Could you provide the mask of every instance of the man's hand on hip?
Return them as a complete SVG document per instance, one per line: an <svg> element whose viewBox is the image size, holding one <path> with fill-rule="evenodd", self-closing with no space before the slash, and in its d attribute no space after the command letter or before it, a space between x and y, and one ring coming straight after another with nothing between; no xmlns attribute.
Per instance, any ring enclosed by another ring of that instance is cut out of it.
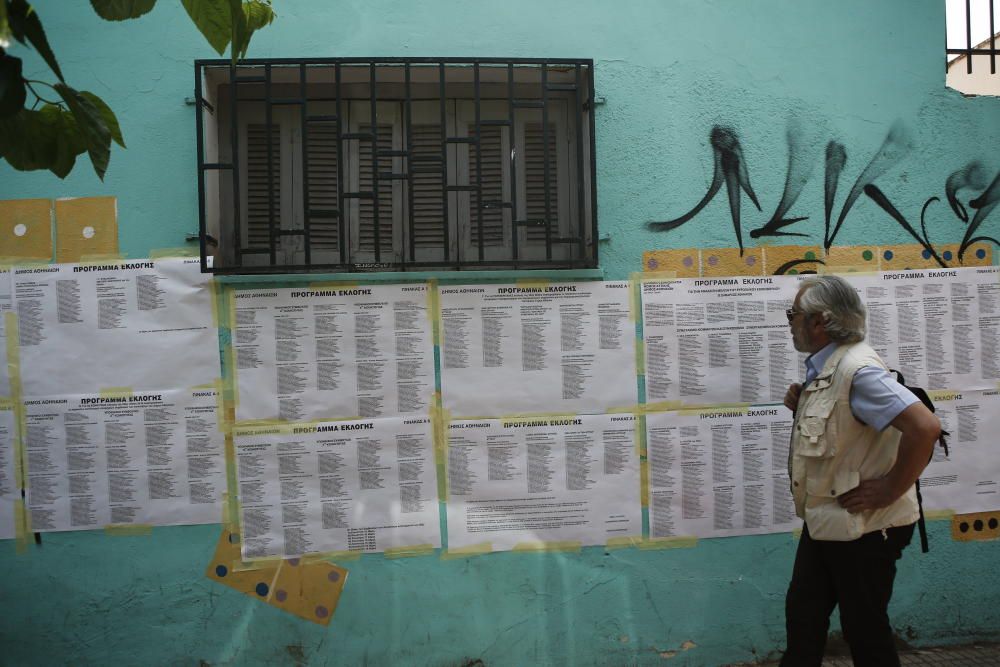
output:
<svg viewBox="0 0 1000 667"><path fill-rule="evenodd" d="M799 399L802 389L802 384L798 383L795 383L790 385L784 398L784 405L794 413L796 410Z"/></svg>
<svg viewBox="0 0 1000 667"><path fill-rule="evenodd" d="M887 478L881 478L862 481L859 486L837 497L838 504L852 514L867 510L873 510L885 507L895 501L898 495L894 493L891 483Z"/></svg>

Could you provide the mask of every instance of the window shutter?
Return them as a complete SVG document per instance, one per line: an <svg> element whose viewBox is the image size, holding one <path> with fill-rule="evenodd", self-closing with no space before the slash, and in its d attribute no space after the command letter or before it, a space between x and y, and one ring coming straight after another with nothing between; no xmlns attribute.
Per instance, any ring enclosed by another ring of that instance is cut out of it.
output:
<svg viewBox="0 0 1000 667"><path fill-rule="evenodd" d="M335 215L338 209L339 178L337 140L337 123L329 121L315 121L307 123L307 138L306 143L308 176L307 185L311 241L314 248L324 250L337 250L339 245L339 232L340 218Z"/></svg>
<svg viewBox="0 0 1000 667"><path fill-rule="evenodd" d="M546 216L545 195L545 149L542 123L526 123L524 129L524 162L526 191L525 195L527 219L531 221L539 221L539 226L532 225L527 228L527 240L544 242L546 233L543 222ZM548 140L550 224L552 236L559 236L559 184L557 164L557 130L555 124L549 123Z"/></svg>
<svg viewBox="0 0 1000 667"><path fill-rule="evenodd" d="M482 176L481 184L483 201L488 207L482 210L482 234L484 246L502 246L504 242L503 209L499 205L503 200L503 169L502 128L494 126L481 127L479 147L470 143L469 158L469 185L479 185L478 175L481 162ZM469 223L471 244L473 248L478 247L480 236L478 205L480 194L474 191L470 195ZM481 153L477 161L477 150Z"/></svg>
<svg viewBox="0 0 1000 667"><path fill-rule="evenodd" d="M248 248L268 248L270 244L270 214L273 209L276 226L280 229L281 197L281 157L280 126L272 123L270 132L271 159L270 182L268 170L268 133L266 124L248 124L246 144L246 230L245 243ZM273 199L273 204L269 197L269 190Z"/></svg>
<svg viewBox="0 0 1000 667"><path fill-rule="evenodd" d="M379 237L380 253L387 254L382 257L383 261L390 259L394 247L393 232L393 222L394 218L392 180L381 180L379 184ZM359 191L369 192L374 190L374 176L378 173L388 173L392 171L392 157L377 157L374 164L371 153L371 142L363 141L359 143ZM363 251L375 252L375 218L374 205L371 199L360 199L359 248ZM376 152L391 151L393 147L393 124L380 124L376 126L378 131ZM362 124L359 128L361 132L371 132L373 127L369 124Z"/></svg>
<svg viewBox="0 0 1000 667"><path fill-rule="evenodd" d="M410 228L415 247L443 248L444 244L444 208L442 200L441 155L442 149L440 124L411 124L412 157L409 162L412 175L413 201L413 217Z"/></svg>

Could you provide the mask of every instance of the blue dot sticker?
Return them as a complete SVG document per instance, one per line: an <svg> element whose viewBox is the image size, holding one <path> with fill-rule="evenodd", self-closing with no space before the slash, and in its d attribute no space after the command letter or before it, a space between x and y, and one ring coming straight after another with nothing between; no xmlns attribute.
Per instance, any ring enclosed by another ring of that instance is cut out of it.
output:
<svg viewBox="0 0 1000 667"><path fill-rule="evenodd" d="M890 250L885 250L883 254L884 259L887 260L892 260L893 256L893 252Z"/></svg>
<svg viewBox="0 0 1000 667"><path fill-rule="evenodd" d="M944 260L951 260L952 258L952 252L950 251L944 251L943 256Z"/></svg>
<svg viewBox="0 0 1000 667"><path fill-rule="evenodd" d="M226 566L220 564L215 568L216 575L220 577L224 577L228 574L228 570Z"/></svg>
<svg viewBox="0 0 1000 667"><path fill-rule="evenodd" d="M923 259L930 259L931 255L931 252L926 249L922 251L922 255Z"/></svg>
<svg viewBox="0 0 1000 667"><path fill-rule="evenodd" d="M981 260L986 258L986 250L981 248L976 251L976 257Z"/></svg>
<svg viewBox="0 0 1000 667"><path fill-rule="evenodd" d="M255 591L259 596L264 597L268 594L269 588L267 584L263 582L259 582L255 588Z"/></svg>

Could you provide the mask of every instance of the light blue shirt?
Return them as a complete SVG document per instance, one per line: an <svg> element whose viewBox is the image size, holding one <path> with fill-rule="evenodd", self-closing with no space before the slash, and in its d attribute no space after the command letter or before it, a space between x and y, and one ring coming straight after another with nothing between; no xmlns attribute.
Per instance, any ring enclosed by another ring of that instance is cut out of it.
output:
<svg viewBox="0 0 1000 667"><path fill-rule="evenodd" d="M851 386L850 404L853 415L860 421L880 431L884 429L908 406L919 401L917 397L896 380L894 376L884 369L876 366L866 366L856 372ZM815 379L838 344L832 342L806 359L806 386Z"/></svg>

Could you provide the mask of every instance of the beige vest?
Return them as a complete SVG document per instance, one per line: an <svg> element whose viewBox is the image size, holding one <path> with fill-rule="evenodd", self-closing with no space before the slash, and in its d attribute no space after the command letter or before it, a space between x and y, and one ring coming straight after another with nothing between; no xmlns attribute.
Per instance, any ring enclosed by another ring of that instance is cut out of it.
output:
<svg viewBox="0 0 1000 667"><path fill-rule="evenodd" d="M850 409L850 392L855 372L866 366L886 367L874 350L864 343L839 345L827 360L819 374L801 393L793 426L791 466L792 493L797 515L805 521L811 536L816 539L838 541L854 540L867 532L911 524L919 518L915 487L911 488L888 507L852 515L838 505L836 497L858 486L860 481L883 477L895 463L901 433L890 425L880 432L856 419Z"/></svg>

